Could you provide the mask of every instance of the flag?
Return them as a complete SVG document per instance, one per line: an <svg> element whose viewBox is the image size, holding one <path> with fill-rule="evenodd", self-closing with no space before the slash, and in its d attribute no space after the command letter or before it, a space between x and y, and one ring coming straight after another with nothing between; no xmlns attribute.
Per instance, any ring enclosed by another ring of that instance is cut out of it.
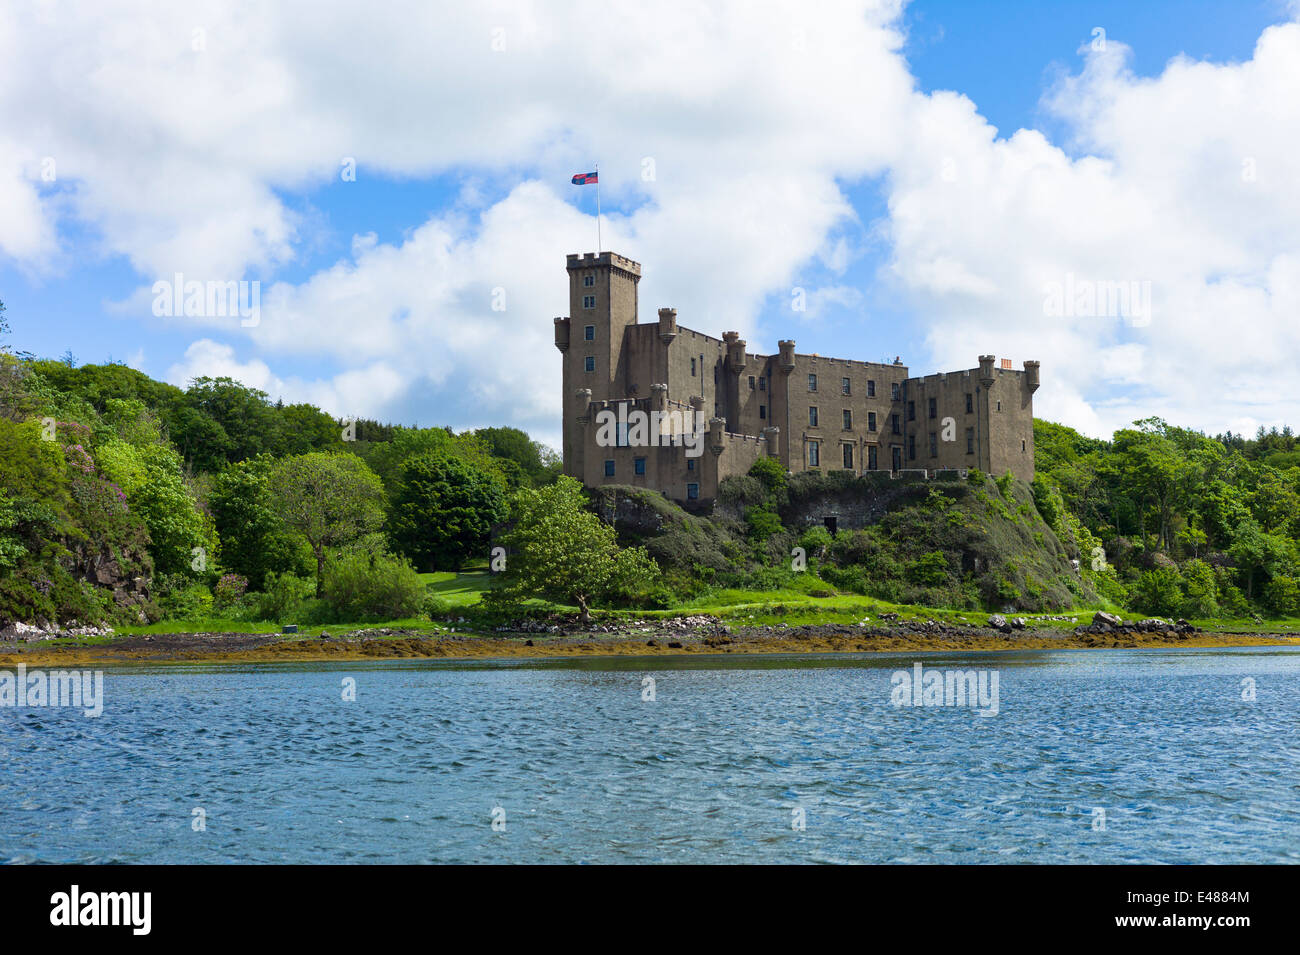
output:
<svg viewBox="0 0 1300 955"><path fill-rule="evenodd" d="M578 185L594 184L598 183L598 172L591 172L582 174L575 174L572 178L571 183Z"/></svg>

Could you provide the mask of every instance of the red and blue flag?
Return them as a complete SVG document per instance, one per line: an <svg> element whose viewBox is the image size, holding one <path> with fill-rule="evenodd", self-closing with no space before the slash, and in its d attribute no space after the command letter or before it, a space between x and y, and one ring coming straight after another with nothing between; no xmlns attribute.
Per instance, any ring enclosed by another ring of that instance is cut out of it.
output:
<svg viewBox="0 0 1300 955"><path fill-rule="evenodd" d="M593 184L598 183L598 172L589 172L591 173L575 174L571 179L572 184L580 185Z"/></svg>

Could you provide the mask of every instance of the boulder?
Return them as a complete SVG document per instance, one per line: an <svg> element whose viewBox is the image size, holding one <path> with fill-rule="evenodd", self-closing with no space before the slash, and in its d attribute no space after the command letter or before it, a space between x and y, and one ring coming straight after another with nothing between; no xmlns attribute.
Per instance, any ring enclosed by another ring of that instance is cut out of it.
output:
<svg viewBox="0 0 1300 955"><path fill-rule="evenodd" d="M993 628L1005 633L1012 629L1012 624L1008 622L1007 618L1001 614L993 614L988 619L987 623L989 627Z"/></svg>
<svg viewBox="0 0 1300 955"><path fill-rule="evenodd" d="M1118 628L1123 626L1123 620L1119 616L1105 612L1098 611L1093 618L1092 623L1095 627L1099 625L1114 628Z"/></svg>

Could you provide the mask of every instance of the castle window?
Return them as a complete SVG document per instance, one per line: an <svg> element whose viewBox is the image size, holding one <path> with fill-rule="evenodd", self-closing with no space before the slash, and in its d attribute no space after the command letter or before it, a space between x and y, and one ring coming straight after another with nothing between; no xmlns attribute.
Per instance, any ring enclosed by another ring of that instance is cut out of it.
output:
<svg viewBox="0 0 1300 955"><path fill-rule="evenodd" d="M967 454L974 454L974 428L966 428L966 434Z"/></svg>
<svg viewBox="0 0 1300 955"><path fill-rule="evenodd" d="M809 406L809 427L818 427L818 408L815 406Z"/></svg>
<svg viewBox="0 0 1300 955"><path fill-rule="evenodd" d="M901 434L900 421L900 416L894 413L891 417L891 426L893 434Z"/></svg>
<svg viewBox="0 0 1300 955"><path fill-rule="evenodd" d="M842 414L843 416L843 430L852 430L852 414L851 410L845 409Z"/></svg>
<svg viewBox="0 0 1300 955"><path fill-rule="evenodd" d="M845 376L842 380L842 395L851 395L851 379Z"/></svg>
<svg viewBox="0 0 1300 955"><path fill-rule="evenodd" d="M766 405L759 405L759 414L760 420L766 420Z"/></svg>
<svg viewBox="0 0 1300 955"><path fill-rule="evenodd" d="M691 374L693 377L696 376L696 359L691 357Z"/></svg>
<svg viewBox="0 0 1300 955"><path fill-rule="evenodd" d="M595 283L595 276L590 274L583 277L583 287L594 287Z"/></svg>
<svg viewBox="0 0 1300 955"><path fill-rule="evenodd" d="M853 445L849 444L842 445L843 461L843 467L846 469L853 469Z"/></svg>
<svg viewBox="0 0 1300 955"><path fill-rule="evenodd" d="M908 456L909 460L914 460L916 456L915 438L915 434L908 435Z"/></svg>
<svg viewBox="0 0 1300 955"><path fill-rule="evenodd" d="M1027 449L1027 443L1025 439L1022 439L1022 453L1026 453Z"/></svg>
<svg viewBox="0 0 1300 955"><path fill-rule="evenodd" d="M695 500L699 498L699 487L698 483L687 483L687 498L690 500Z"/></svg>
<svg viewBox="0 0 1300 955"><path fill-rule="evenodd" d="M934 432L929 432L929 452L931 457L937 457L937 434Z"/></svg>
<svg viewBox="0 0 1300 955"><path fill-rule="evenodd" d="M915 419L915 402L910 400L907 404L907 420L911 421Z"/></svg>
<svg viewBox="0 0 1300 955"><path fill-rule="evenodd" d="M966 413L973 413L973 395L970 393L966 393L965 398L965 407Z"/></svg>
<svg viewBox="0 0 1300 955"><path fill-rule="evenodd" d="M586 325L584 328L584 340L589 341L594 341L595 325Z"/></svg>
<svg viewBox="0 0 1300 955"><path fill-rule="evenodd" d="M819 467L819 442L811 440L808 444L808 467Z"/></svg>
<svg viewBox="0 0 1300 955"><path fill-rule="evenodd" d="M873 445L867 448L868 452L868 469L873 471L878 469L878 448Z"/></svg>
<svg viewBox="0 0 1300 955"><path fill-rule="evenodd" d="M756 386L756 380L755 376L748 376L748 385L750 390L755 390Z"/></svg>
<svg viewBox="0 0 1300 955"><path fill-rule="evenodd" d="M611 477L615 476L615 461L608 459L604 461L604 473L606 477Z"/></svg>
<svg viewBox="0 0 1300 955"><path fill-rule="evenodd" d="M588 295L583 297L583 309L591 309L595 308L596 298L594 295Z"/></svg>
<svg viewBox="0 0 1300 955"><path fill-rule="evenodd" d="M584 370L587 372L595 372L595 360L594 356L586 356L584 360Z"/></svg>
<svg viewBox="0 0 1300 955"><path fill-rule="evenodd" d="M629 424L625 422L616 424L616 438L615 447L625 447L629 446L628 434Z"/></svg>
<svg viewBox="0 0 1300 955"><path fill-rule="evenodd" d="M999 399L996 404L996 410L1001 413L1002 407L1002 403Z"/></svg>
<svg viewBox="0 0 1300 955"><path fill-rule="evenodd" d="M765 384L767 379L763 378L759 378L758 383L758 388L761 392L766 390Z"/></svg>
<svg viewBox="0 0 1300 955"><path fill-rule="evenodd" d="M933 419L937 417L937 400L931 397L928 401L928 414L929 418Z"/></svg>
<svg viewBox="0 0 1300 955"><path fill-rule="evenodd" d="M894 402L900 400L901 392L899 383L895 382L891 384L891 397Z"/></svg>
<svg viewBox="0 0 1300 955"><path fill-rule="evenodd" d="M643 457L634 458L634 473L639 476L644 476L646 473L646 459Z"/></svg>
<svg viewBox="0 0 1300 955"><path fill-rule="evenodd" d="M695 458L687 458L687 470L691 471L695 470Z"/></svg>
<svg viewBox="0 0 1300 955"><path fill-rule="evenodd" d="M817 392L817 379L815 374L808 374L808 390L811 392Z"/></svg>
<svg viewBox="0 0 1300 955"><path fill-rule="evenodd" d="M867 380L867 398L875 397L875 386L876 384L874 380Z"/></svg>
<svg viewBox="0 0 1300 955"><path fill-rule="evenodd" d="M868 412L868 430L874 433L877 429L877 417L876 412Z"/></svg>

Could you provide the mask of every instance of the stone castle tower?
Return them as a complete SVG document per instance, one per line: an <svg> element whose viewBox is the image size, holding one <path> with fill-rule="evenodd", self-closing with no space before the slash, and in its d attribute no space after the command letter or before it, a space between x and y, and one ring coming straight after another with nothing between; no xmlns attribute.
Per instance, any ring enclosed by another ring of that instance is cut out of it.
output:
<svg viewBox="0 0 1300 955"><path fill-rule="evenodd" d="M623 484L653 488L680 502L709 501L725 476L745 473L760 456L776 457L787 470L843 470L920 476L976 468L996 476L1008 471L1028 481L1034 474L1032 395L1039 386L1039 362L1027 360L1020 371L988 354L979 357L977 368L916 378L898 361L885 364L796 353L794 340L779 341L777 355L752 354L737 332L725 332L720 339L678 326L676 308L658 308L657 322L638 324L639 264L614 252L569 254L570 316L554 319L555 344L563 356L563 455L565 472L589 485Z"/></svg>

